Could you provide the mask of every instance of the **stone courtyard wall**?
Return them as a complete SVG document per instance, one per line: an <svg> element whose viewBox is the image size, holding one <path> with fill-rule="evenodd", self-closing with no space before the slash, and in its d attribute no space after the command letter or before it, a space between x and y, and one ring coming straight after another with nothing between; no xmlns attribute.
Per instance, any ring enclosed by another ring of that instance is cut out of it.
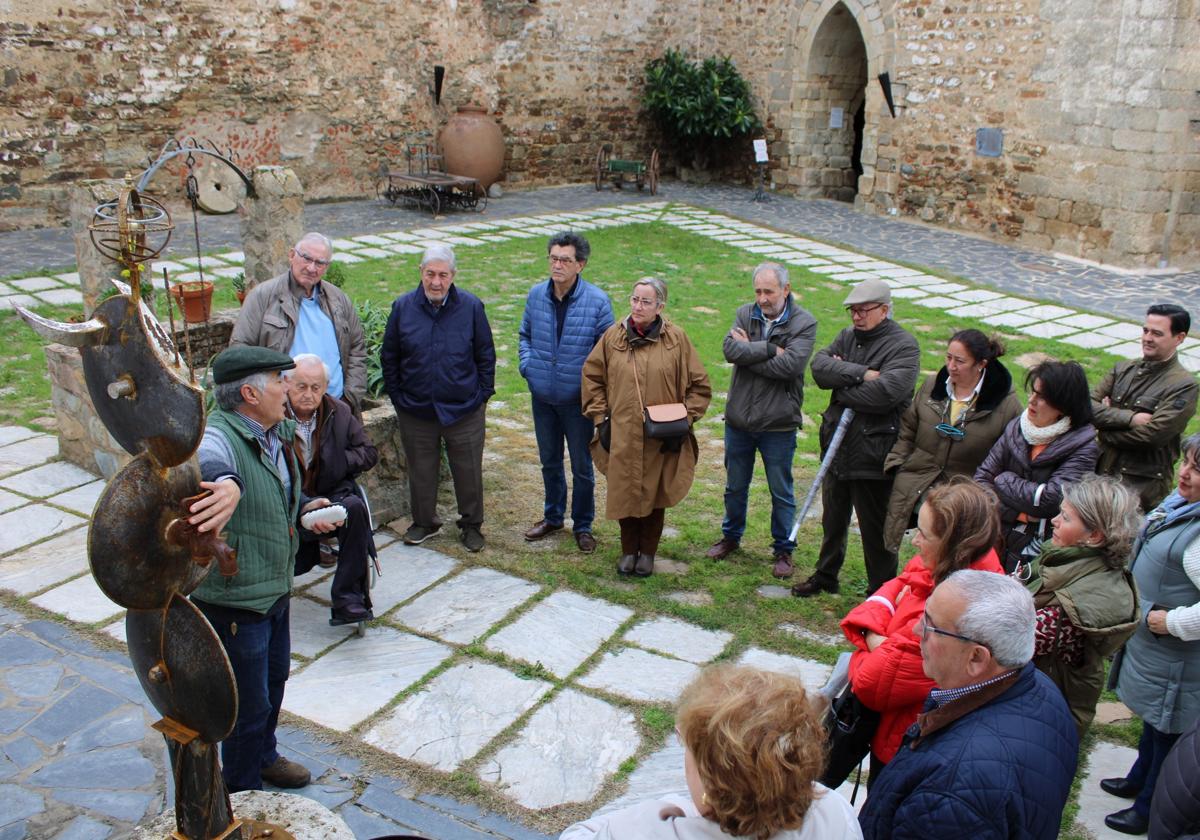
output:
<svg viewBox="0 0 1200 840"><path fill-rule="evenodd" d="M0 110L7 132L0 140L0 229L61 222L67 187L80 178L116 176L145 167L149 155L171 136L195 134L232 147L245 167L282 163L297 172L310 199L369 195L380 163L399 164L405 142L431 138L457 105L477 101L497 111L507 141L505 187L589 181L598 145L614 140L618 157L643 158L655 138L637 106L643 64L671 46L697 55L730 54L752 84L766 125L775 187L801 194L851 199L864 211L910 216L1020 244L1129 267L1193 266L1200 257L1200 0L728 0L719 4L697 0L445 0L343 3L338 0L147 0L143 2L0 0ZM978 128L1003 129L1002 156L980 157L973 146ZM860 177L852 169L853 113L865 101ZM897 118L890 116L876 76L889 72L898 100ZM432 102L433 65L447 68L442 105ZM154 186L179 192L177 167L156 179ZM843 108L842 128L829 125L833 107Z"/></svg>

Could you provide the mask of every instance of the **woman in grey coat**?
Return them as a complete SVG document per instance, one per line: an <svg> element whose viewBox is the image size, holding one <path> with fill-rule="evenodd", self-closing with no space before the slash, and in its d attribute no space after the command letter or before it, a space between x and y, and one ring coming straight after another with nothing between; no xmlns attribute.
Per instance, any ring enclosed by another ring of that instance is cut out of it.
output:
<svg viewBox="0 0 1200 840"><path fill-rule="evenodd" d="M1163 761L1180 734L1200 718L1200 434L1193 434L1184 441L1177 489L1149 514L1135 548L1132 572L1140 594L1142 621L1114 663L1110 677L1120 699L1144 721L1136 762L1124 778L1102 779L1101 788L1112 795L1135 800L1131 807L1106 816L1108 827L1130 834L1141 834L1147 831L1152 796Z"/></svg>

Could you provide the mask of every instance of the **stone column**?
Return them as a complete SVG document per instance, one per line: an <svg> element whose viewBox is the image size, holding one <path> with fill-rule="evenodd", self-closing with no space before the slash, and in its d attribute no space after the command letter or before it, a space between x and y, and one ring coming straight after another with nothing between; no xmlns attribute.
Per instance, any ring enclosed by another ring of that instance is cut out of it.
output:
<svg viewBox="0 0 1200 840"><path fill-rule="evenodd" d="M304 195L301 182L291 169L279 166L260 166L255 168L252 177L255 195L247 197L240 210L242 243L247 290L287 269L288 251L305 232L303 219Z"/></svg>
<svg viewBox="0 0 1200 840"><path fill-rule="evenodd" d="M125 181L116 179L81 180L69 190L69 216L75 247L77 268L84 300L84 312L89 315L94 309L98 300L113 290L110 279L121 279L121 266L115 261L101 254L93 244L88 226L94 218L94 211L98 204L117 199Z"/></svg>

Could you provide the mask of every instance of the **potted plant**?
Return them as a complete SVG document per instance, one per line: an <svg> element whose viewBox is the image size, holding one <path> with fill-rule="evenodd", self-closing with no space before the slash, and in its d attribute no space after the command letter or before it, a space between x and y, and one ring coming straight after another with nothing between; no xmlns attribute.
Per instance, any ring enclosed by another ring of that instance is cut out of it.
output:
<svg viewBox="0 0 1200 840"><path fill-rule="evenodd" d="M202 323L208 321L210 316L213 291L213 282L206 280L179 281L171 286L171 293L186 323Z"/></svg>
<svg viewBox="0 0 1200 840"><path fill-rule="evenodd" d="M234 275L231 279L231 283L240 306L243 303L247 294L245 272Z"/></svg>
<svg viewBox="0 0 1200 840"><path fill-rule="evenodd" d="M643 103L666 137L672 141L681 157L687 156L695 170L707 170L715 152L723 142L761 130L762 125L753 108L750 88L729 57L706 59L702 62L692 62L681 50L668 50L663 56L649 61L645 67Z"/></svg>

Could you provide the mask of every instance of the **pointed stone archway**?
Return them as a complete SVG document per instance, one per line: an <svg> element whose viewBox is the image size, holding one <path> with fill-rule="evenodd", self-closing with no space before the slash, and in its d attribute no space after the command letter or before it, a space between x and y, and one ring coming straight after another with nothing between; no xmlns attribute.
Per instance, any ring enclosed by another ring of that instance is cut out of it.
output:
<svg viewBox="0 0 1200 840"><path fill-rule="evenodd" d="M836 2L822 16L814 19L810 47L801 56L803 83L797 87L802 98L795 106L801 117L793 144L796 154L794 163L802 168L800 194L807 197L821 197L853 202L857 196L860 176L864 173L864 158L873 161L873 129L876 118L868 104L869 63L867 45L855 16L844 2Z"/></svg>

